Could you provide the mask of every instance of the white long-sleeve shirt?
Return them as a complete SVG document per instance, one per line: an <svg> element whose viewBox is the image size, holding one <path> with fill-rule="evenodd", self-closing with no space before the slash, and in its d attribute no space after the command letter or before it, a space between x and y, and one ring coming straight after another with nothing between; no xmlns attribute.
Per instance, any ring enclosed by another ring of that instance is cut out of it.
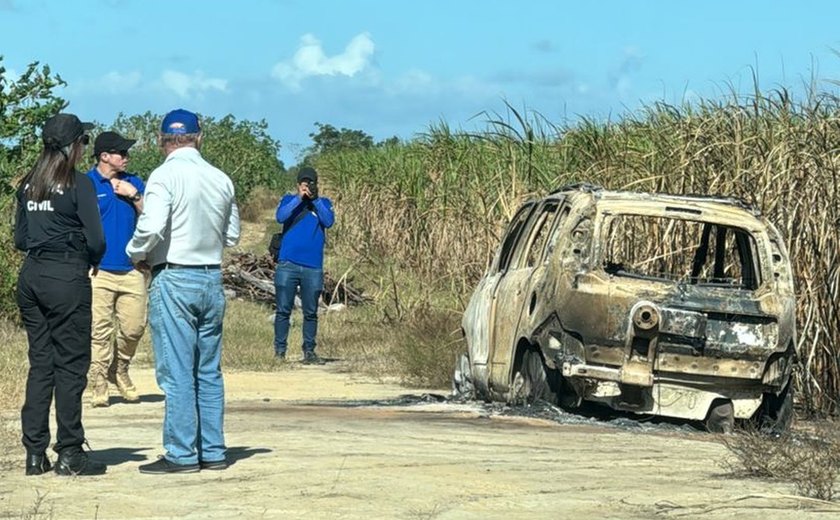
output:
<svg viewBox="0 0 840 520"><path fill-rule="evenodd" d="M144 206L132 238L125 249L133 262L146 261L151 267L165 262L186 265L212 265L221 263L223 247L237 245L240 235L240 222L232 182L226 174L203 159L198 150L191 147L177 148L167 156L163 164L153 171L147 182L144 198Z"/></svg>

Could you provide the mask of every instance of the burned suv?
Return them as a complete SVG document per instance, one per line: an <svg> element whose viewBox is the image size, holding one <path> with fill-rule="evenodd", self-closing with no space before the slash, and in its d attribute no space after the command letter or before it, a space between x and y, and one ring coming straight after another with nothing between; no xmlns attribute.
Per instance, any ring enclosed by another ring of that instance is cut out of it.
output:
<svg viewBox="0 0 840 520"><path fill-rule="evenodd" d="M457 362L453 383L456 392L513 403L543 399L572 409L585 401L601 402L616 410L706 422L711 431L729 431L737 419L751 419L776 431L788 428L792 415L791 375L796 345L795 303L791 264L779 231L756 210L735 199L695 196L679 196L610 191L587 185L574 185L522 205L511 220L493 262L473 293L462 322L468 350Z"/></svg>

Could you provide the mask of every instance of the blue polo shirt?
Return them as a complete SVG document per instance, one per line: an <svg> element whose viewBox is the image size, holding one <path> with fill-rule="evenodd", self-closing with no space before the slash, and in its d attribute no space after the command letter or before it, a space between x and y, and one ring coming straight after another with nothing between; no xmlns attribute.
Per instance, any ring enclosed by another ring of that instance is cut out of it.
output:
<svg viewBox="0 0 840 520"><path fill-rule="evenodd" d="M115 194L109 179L101 175L95 166L86 173L92 181L96 190L97 199L105 236L106 250L99 267L104 270L118 272L126 272L133 270L133 265L125 251L126 247L132 236L135 228L138 216L133 203L125 198ZM130 183L140 191L141 195L145 190L145 186L142 180L134 174L126 173L119 173L117 178Z"/></svg>

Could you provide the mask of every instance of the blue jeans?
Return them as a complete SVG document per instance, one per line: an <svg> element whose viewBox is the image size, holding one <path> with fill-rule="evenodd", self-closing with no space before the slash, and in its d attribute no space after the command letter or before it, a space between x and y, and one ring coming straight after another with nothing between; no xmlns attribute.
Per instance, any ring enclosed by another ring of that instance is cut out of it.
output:
<svg viewBox="0 0 840 520"><path fill-rule="evenodd" d="M275 287L276 310L275 319L275 338L274 342L275 354L285 354L287 347L287 341L290 325L290 316L294 306L294 298L299 287L303 318L302 332L303 338L303 353L314 352L316 345L318 300L323 288L323 270L305 267L286 261L280 261L276 267L274 283Z"/></svg>
<svg viewBox="0 0 840 520"><path fill-rule="evenodd" d="M212 462L225 459L226 451L223 428L224 402L224 387L221 369L221 356L223 321L225 305L220 269L164 269L153 276L149 292L149 323L153 342L157 383L165 394L165 412L163 428L163 443L166 459L177 464L194 464L200 461Z"/></svg>

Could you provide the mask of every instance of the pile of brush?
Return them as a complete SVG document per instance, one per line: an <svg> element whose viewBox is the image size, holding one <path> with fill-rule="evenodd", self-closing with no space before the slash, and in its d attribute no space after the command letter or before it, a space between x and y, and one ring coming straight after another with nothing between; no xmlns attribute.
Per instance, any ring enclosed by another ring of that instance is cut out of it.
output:
<svg viewBox="0 0 840 520"><path fill-rule="evenodd" d="M261 256L251 253L233 253L226 261L223 267L223 283L228 294L232 293L236 297L273 305L275 301L274 273L276 263L267 253ZM322 304L329 307L340 304L347 305L358 305L370 300L360 289L352 286L352 278L345 276L337 280L325 271L324 276L324 290L322 294Z"/></svg>

